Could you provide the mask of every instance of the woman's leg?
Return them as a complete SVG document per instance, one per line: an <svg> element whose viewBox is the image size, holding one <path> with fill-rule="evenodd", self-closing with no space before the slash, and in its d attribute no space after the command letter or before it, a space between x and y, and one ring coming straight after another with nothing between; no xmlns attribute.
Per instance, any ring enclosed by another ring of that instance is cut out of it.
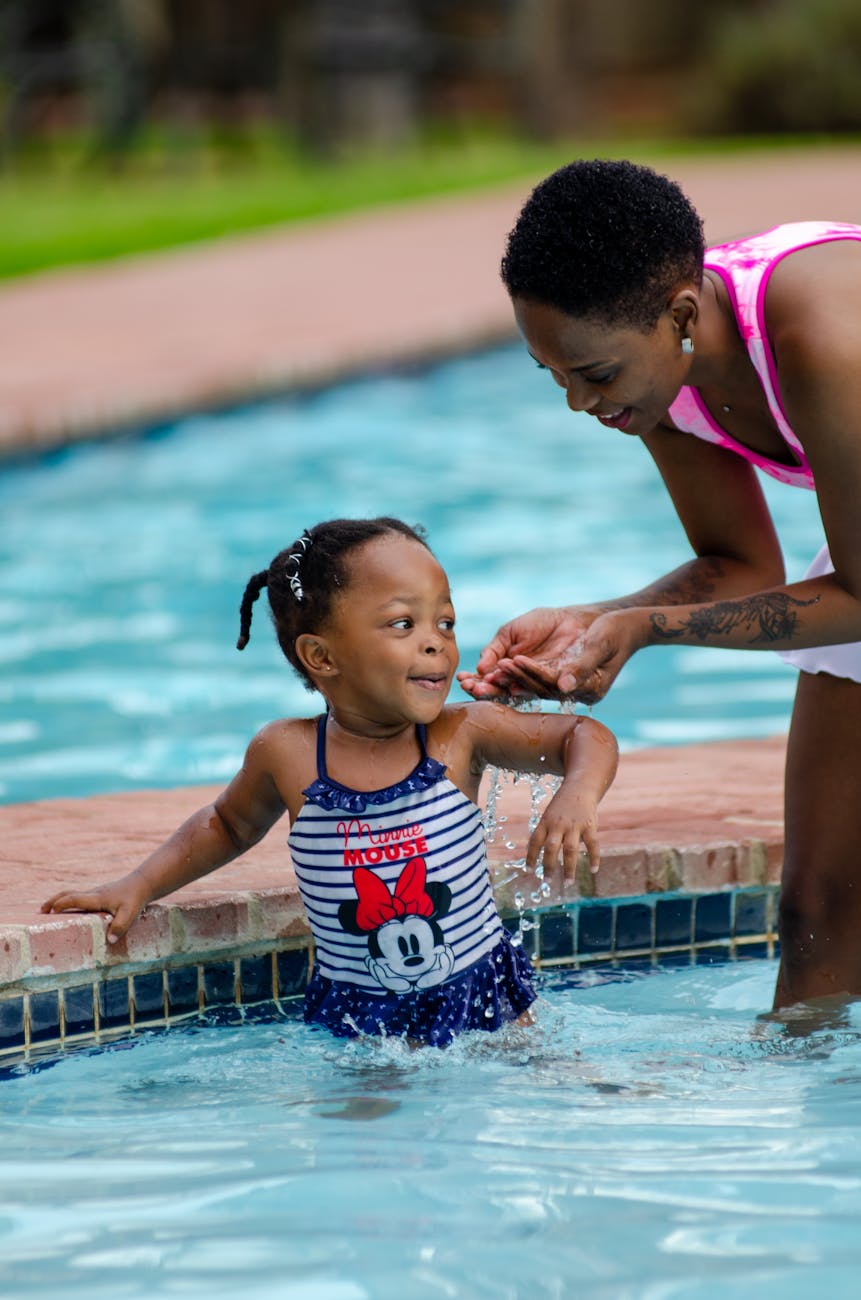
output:
<svg viewBox="0 0 861 1300"><path fill-rule="evenodd" d="M781 960L775 996L775 1008L805 1000L843 994L861 994L861 685L845 678L800 672L787 750L785 800L785 854L781 887L780 920Z"/></svg>

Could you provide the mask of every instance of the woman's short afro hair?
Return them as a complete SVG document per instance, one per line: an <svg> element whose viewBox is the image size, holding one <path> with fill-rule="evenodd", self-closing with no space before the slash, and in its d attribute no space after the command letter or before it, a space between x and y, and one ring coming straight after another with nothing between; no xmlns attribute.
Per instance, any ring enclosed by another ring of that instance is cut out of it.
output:
<svg viewBox="0 0 861 1300"><path fill-rule="evenodd" d="M591 318L605 324L633 326L647 331L653 329L675 287L684 281L701 283L704 251L703 226L698 214L677 183L649 168L626 161L577 160L561 168L538 184L527 200L508 239L500 271L509 295L550 306L571 316Z"/></svg>

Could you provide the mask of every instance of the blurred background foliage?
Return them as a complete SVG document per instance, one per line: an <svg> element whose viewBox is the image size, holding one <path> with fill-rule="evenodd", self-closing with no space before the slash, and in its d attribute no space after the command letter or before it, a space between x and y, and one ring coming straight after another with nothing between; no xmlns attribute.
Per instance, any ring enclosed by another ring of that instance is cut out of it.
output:
<svg viewBox="0 0 861 1300"><path fill-rule="evenodd" d="M726 138L861 132L861 5L858 0L659 0L574 0L0 0L0 274L16 274L63 262L89 260L390 201L540 175L575 153L635 154L647 149L727 147Z"/></svg>

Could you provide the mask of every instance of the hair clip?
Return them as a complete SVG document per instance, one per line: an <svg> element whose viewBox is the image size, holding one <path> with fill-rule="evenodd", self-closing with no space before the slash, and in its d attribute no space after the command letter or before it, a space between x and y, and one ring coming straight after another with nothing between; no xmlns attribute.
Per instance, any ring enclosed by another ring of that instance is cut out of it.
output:
<svg viewBox="0 0 861 1300"><path fill-rule="evenodd" d="M296 600L301 603L304 598L304 593L299 574L300 565L305 553L313 541L306 529L296 543L296 547L301 547L301 551L292 553L288 558L294 565L293 573L287 575L291 590Z"/></svg>

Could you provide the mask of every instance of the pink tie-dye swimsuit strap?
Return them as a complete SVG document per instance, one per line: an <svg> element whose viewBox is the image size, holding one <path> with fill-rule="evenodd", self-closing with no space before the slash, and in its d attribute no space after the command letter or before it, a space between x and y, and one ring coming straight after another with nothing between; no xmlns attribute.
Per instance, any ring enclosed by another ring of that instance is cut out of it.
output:
<svg viewBox="0 0 861 1300"><path fill-rule="evenodd" d="M789 465L774 461L739 443L720 426L708 410L697 389L683 386L668 413L676 427L699 438L730 449L779 481L810 489L814 489L813 475L801 444L789 424L781 403L775 359L766 333L765 296L771 274L782 257L804 248L839 239L861 240L861 226L842 223L808 221L781 225L758 235L712 247L706 253L705 268L719 275L726 286L740 332L763 388L772 417L797 464Z"/></svg>

